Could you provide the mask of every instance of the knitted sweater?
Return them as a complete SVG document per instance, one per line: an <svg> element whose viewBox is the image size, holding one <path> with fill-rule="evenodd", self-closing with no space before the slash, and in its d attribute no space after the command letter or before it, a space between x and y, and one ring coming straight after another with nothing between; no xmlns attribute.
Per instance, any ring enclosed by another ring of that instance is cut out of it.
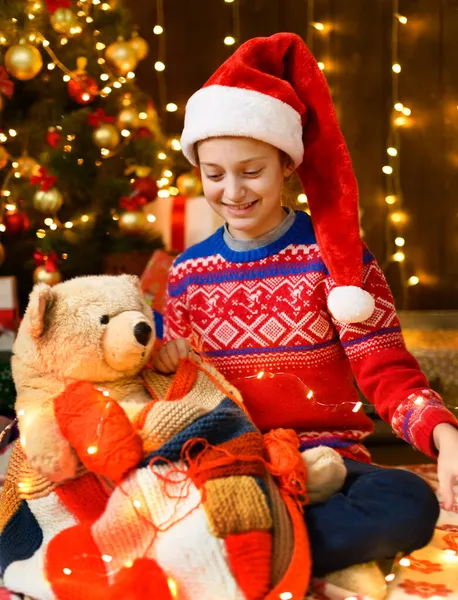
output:
<svg viewBox="0 0 458 600"><path fill-rule="evenodd" d="M242 391L245 403L252 417L261 430L279 427L293 427L300 435L303 449L323 444L333 447L345 456L370 461L369 454L360 441L372 431L373 423L361 410L354 379L367 399L374 404L379 415L391 425L396 434L428 455L436 455L432 434L434 427L441 422L458 423L429 385L417 362L406 349L390 291L381 270L370 252L364 248L363 286L376 300L374 314L364 323L348 324L334 321L327 310L327 297L334 284L320 254L310 218L305 212L298 212L291 228L271 244L250 251L234 251L225 243L223 227L206 240L190 248L177 258L169 274L168 299L165 322L165 340L181 337L191 338L206 359L210 360L225 377Z"/></svg>
<svg viewBox="0 0 458 600"><path fill-rule="evenodd" d="M0 504L0 570L6 586L13 591L30 595L37 600L117 600L122 598L168 600L277 600L286 589L296 598L304 597L310 574L310 559L306 529L299 505L302 500L286 485L291 469L302 460L297 448L298 438L292 443L285 442L284 432L263 436L248 417L237 392L212 368L184 360L175 376L168 377L149 370L144 372L144 383L153 398L137 416L133 424L142 439L144 452L139 464L113 489L101 478L81 467L78 478L56 485L32 470L19 443L14 447ZM286 469L278 468L286 453Z"/></svg>

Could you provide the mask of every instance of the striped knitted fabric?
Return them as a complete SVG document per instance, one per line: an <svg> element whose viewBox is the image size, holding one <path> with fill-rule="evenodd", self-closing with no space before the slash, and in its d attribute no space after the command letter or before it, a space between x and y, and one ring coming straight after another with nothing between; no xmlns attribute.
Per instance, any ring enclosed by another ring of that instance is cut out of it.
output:
<svg viewBox="0 0 458 600"><path fill-rule="evenodd" d="M183 337L191 339L201 352L227 379L241 390L247 407L254 421L262 431L280 427L294 428L300 435L303 449L321 445L332 446L343 455L361 460L371 459L361 442L373 428L372 422L361 409L354 379L367 399L374 404L379 415L393 427L395 433L425 453L436 455L431 433L438 423L448 422L458 426L457 420L444 406L439 396L431 390L416 361L406 349L390 291L381 270L368 249L364 250L363 287L375 298L375 311L366 322L349 324L333 320L327 309L327 297L335 285L322 258L309 215L298 211L292 227L278 239L267 246L247 251L234 251L224 242L223 227L205 241L190 248L177 258L170 272L165 327L165 340ZM262 389L250 381L263 374L265 378Z"/></svg>
<svg viewBox="0 0 458 600"><path fill-rule="evenodd" d="M144 382L153 399L137 417L135 425L143 440L144 458L116 487L82 468L78 478L60 485L53 484L30 469L21 446L17 444L12 455L0 505L0 565L6 587L17 593L27 594L38 600L82 600L153 597L157 600L244 600L278 599L285 591L302 598L308 586L310 563L306 531L299 505L275 484L267 466L265 439L246 414L238 394L213 368L200 366L185 360L173 378L150 371L144 372Z"/></svg>

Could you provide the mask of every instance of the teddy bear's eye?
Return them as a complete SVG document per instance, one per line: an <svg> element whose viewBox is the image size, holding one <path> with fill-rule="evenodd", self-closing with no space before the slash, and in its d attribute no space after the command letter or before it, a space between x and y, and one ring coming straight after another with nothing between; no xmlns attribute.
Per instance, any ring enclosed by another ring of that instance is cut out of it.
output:
<svg viewBox="0 0 458 600"><path fill-rule="evenodd" d="M102 317L101 315L100 322L103 326L104 325L108 324L109 320L109 316L107 315L103 315Z"/></svg>

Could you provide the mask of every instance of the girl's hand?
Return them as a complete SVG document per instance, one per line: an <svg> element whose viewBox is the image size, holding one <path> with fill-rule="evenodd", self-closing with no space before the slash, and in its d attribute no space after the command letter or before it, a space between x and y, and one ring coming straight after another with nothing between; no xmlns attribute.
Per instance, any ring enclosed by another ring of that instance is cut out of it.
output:
<svg viewBox="0 0 458 600"><path fill-rule="evenodd" d="M458 484L458 429L449 423L441 423L434 428L433 433L434 442L439 452L438 459L438 469L439 487L443 503L445 510L451 510L455 501L455 493L453 486Z"/></svg>
<svg viewBox="0 0 458 600"><path fill-rule="evenodd" d="M166 374L175 373L179 365L180 361L186 358L191 358L197 362L201 362L198 356L194 351L188 339L180 338L179 339L171 340L162 346L153 357L153 366L160 372Z"/></svg>

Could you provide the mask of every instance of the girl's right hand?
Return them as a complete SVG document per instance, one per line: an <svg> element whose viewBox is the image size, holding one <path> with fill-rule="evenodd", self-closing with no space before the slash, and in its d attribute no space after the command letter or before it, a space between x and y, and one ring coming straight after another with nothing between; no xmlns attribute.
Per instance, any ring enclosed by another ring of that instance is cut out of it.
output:
<svg viewBox="0 0 458 600"><path fill-rule="evenodd" d="M186 358L191 358L197 362L201 362L198 356L194 351L188 339L184 338L178 338L180 339L171 340L162 346L153 357L153 365L157 371L166 374L175 373L178 368L180 361Z"/></svg>

